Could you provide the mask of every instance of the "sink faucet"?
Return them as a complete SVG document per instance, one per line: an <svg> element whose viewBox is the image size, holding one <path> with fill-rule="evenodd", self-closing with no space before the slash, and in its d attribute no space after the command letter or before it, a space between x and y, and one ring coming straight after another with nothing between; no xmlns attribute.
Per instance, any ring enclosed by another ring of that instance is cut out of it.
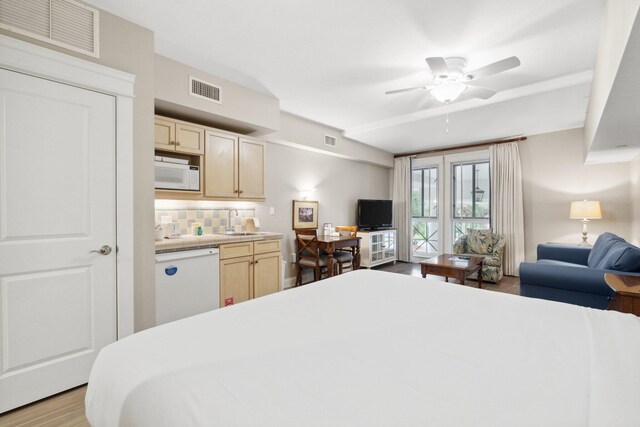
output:
<svg viewBox="0 0 640 427"><path fill-rule="evenodd" d="M225 230L225 234L227 231L228 228L229 229L231 225L230 220L231 216L231 212L234 211L236 217L238 214L238 213L237 209L233 208L232 208L228 210L227 227ZM235 230L231 230L232 233Z"/></svg>

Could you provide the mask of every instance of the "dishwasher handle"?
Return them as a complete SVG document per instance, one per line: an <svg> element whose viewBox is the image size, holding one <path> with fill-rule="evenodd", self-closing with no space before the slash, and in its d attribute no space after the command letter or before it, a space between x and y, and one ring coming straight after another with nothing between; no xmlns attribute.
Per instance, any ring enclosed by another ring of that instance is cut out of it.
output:
<svg viewBox="0 0 640 427"><path fill-rule="evenodd" d="M156 254L156 263L162 263L169 262L186 259L207 256L219 256L219 248L208 248L206 249L187 250L175 252Z"/></svg>

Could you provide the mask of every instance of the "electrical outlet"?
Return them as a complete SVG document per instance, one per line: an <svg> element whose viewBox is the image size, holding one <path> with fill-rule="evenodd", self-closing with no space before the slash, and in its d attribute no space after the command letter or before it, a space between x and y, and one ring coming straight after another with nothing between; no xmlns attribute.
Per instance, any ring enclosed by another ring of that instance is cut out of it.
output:
<svg viewBox="0 0 640 427"><path fill-rule="evenodd" d="M290 261L291 263L295 263L296 261L296 255L295 253L291 253L290 256Z"/></svg>
<svg viewBox="0 0 640 427"><path fill-rule="evenodd" d="M270 216L274 216L275 214L275 207L270 207L269 210L269 214Z"/></svg>

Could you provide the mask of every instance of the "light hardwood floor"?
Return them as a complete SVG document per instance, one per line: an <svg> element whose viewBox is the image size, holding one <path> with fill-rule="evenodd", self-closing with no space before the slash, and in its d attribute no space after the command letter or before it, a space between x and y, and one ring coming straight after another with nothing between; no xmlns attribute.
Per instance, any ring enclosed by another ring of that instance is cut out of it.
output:
<svg viewBox="0 0 640 427"><path fill-rule="evenodd" d="M90 426L85 416L85 410L84 399L86 391L86 386L78 387L0 415L0 426L4 427L31 426L81 427Z"/></svg>
<svg viewBox="0 0 640 427"><path fill-rule="evenodd" d="M0 426L5 427L30 426L62 426L66 427L89 426L85 414L84 398L86 391L86 386L81 386L17 409L4 414L0 415ZM514 294L519 294L519 280L515 277L505 276L497 284L491 283L483 283L483 289ZM393 264L388 264L374 268L378 270L387 271L421 277L420 265L416 263L397 262ZM477 281L467 280L465 286L477 287ZM429 275L428 278L445 281L443 277Z"/></svg>

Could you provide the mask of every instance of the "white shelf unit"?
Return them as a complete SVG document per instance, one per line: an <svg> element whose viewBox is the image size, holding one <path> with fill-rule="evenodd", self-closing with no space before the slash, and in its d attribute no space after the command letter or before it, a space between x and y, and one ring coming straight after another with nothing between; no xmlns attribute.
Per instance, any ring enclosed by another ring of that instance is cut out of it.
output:
<svg viewBox="0 0 640 427"><path fill-rule="evenodd" d="M396 229L385 229L387 230L358 231L357 235L362 238L361 243L361 267L369 268L386 263L397 261L396 242Z"/></svg>

